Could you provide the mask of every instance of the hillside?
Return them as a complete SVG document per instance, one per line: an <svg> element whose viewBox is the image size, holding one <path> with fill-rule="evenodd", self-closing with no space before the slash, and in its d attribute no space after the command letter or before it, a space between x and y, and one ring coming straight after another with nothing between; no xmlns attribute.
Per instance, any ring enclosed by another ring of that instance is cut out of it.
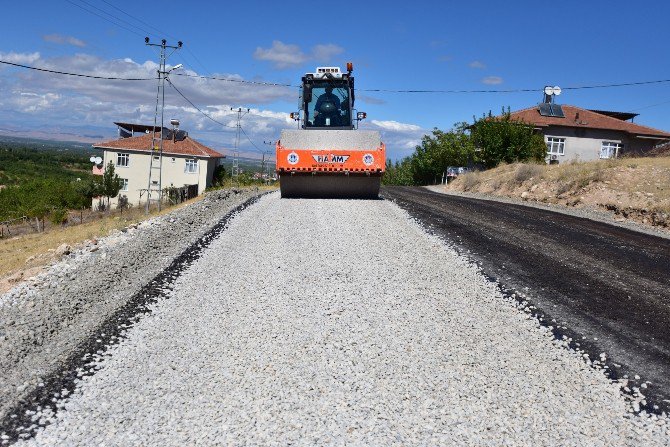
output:
<svg viewBox="0 0 670 447"><path fill-rule="evenodd" d="M602 209L612 212L620 219L631 219L646 224L666 228L670 228L670 157L649 157L569 163L557 165L531 164L516 164L504 165L488 171L469 173L461 176L447 186L447 190L488 194L544 203L558 204L571 207L580 207Z"/></svg>

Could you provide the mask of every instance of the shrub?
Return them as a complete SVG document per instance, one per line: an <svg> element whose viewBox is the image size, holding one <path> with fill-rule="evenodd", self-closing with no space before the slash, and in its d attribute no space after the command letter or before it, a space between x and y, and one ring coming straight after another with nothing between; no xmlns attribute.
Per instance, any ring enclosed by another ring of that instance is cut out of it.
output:
<svg viewBox="0 0 670 447"><path fill-rule="evenodd" d="M458 178L460 185L464 191L468 191L472 189L481 183L480 174L477 172L470 172L460 175Z"/></svg>
<svg viewBox="0 0 670 447"><path fill-rule="evenodd" d="M66 223L67 223L68 218L68 214L67 210L62 208L58 208L58 209L53 210L50 215L50 221L55 225L62 225Z"/></svg>
<svg viewBox="0 0 670 447"><path fill-rule="evenodd" d="M515 183L521 184L528 180L532 178L539 177L544 173L544 169L541 165L537 164L519 164L514 174L513 178Z"/></svg>

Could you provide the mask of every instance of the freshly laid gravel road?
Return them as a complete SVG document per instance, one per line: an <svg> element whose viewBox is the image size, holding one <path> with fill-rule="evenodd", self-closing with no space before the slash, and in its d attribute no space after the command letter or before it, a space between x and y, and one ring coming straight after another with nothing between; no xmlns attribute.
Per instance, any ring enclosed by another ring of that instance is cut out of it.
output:
<svg viewBox="0 0 670 447"><path fill-rule="evenodd" d="M24 282L0 297L0 438L19 419L17 415L13 418L18 406L39 405L45 391L61 380L58 376L68 375L71 358L92 336L95 344L95 331L126 306L143 287L170 265L177 256L211 229L225 214L260 193L254 189L239 190L218 190L206 193L201 200L117 232L99 240L89 241L80 247L62 248L63 258L39 275Z"/></svg>
<svg viewBox="0 0 670 447"><path fill-rule="evenodd" d="M228 228L176 279L166 296L151 306L152 311L126 330L124 339L93 360L97 373L80 378L76 391L60 403L63 409L54 415L49 412L34 414L35 424L53 422L19 445L377 445L519 445L658 446L670 444L669 426L666 417L635 413L620 391L625 383L614 383L584 361L580 353L568 349L510 299L503 297L496 286L440 239L429 235L402 210L389 201L283 200L275 193L265 196L230 221Z"/></svg>

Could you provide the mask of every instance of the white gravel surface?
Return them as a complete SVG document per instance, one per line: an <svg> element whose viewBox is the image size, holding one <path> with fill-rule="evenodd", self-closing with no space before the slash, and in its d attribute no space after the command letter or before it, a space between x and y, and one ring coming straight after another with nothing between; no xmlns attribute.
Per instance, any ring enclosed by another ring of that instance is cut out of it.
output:
<svg viewBox="0 0 670 447"><path fill-rule="evenodd" d="M670 439L666 418L633 414L618 385L585 363L579 353L569 351L508 299L473 266L438 239L428 235L394 204L384 201L281 200L275 192L240 214L189 269L182 273L169 297L153 305L153 311L126 332L126 339L97 360L100 371L83 379L50 425L22 445L413 445L585 445L590 446L669 445ZM36 421L50 419L48 414L35 414Z"/></svg>

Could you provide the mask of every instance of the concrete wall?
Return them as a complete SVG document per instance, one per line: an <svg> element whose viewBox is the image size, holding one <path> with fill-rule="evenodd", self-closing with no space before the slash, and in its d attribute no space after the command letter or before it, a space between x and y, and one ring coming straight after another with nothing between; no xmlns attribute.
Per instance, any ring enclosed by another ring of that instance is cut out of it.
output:
<svg viewBox="0 0 670 447"><path fill-rule="evenodd" d="M121 191L118 195L125 195L134 208L146 203L147 195L145 191L140 198L140 190L147 189L149 176L150 154L142 152L135 152L127 150L104 150L104 166L111 160L114 164L116 174L121 178L128 179L128 187L126 191ZM187 159L194 159L192 156L164 154L162 162L162 188L173 186L176 187L197 184L199 194L203 193L205 189L211 185L214 169L219 159L198 158L198 170L194 173L184 172ZM117 153L130 153L128 167L117 165ZM152 181L157 181L159 169L152 172ZM114 208L119 198L114 198L109 202Z"/></svg>
<svg viewBox="0 0 670 447"><path fill-rule="evenodd" d="M657 140L645 139L634 137L627 133L619 131L611 131L594 129L574 128L570 128L559 126L551 126L542 129L546 143L547 137L552 137L565 138L565 144L564 155L557 155L558 162L561 163L573 160L587 161L600 159L601 146L603 141L609 141L622 144L624 148L619 152L619 156L628 152L643 152L651 149L658 142Z"/></svg>

